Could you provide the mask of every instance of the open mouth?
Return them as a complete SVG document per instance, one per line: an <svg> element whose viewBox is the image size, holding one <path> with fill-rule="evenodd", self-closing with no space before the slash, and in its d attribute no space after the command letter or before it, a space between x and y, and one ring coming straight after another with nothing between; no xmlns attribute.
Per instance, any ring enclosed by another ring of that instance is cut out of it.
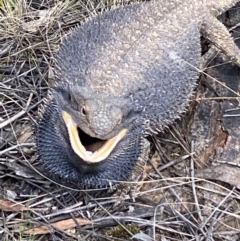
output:
<svg viewBox="0 0 240 241"><path fill-rule="evenodd" d="M71 145L75 153L82 159L87 162L92 163L96 163L106 159L118 143L126 134L128 129L124 129L120 131L117 135L107 140L103 140L96 138L94 138L88 135L81 130L77 125L72 118L67 112L63 111L62 112L62 116L68 130Z"/></svg>

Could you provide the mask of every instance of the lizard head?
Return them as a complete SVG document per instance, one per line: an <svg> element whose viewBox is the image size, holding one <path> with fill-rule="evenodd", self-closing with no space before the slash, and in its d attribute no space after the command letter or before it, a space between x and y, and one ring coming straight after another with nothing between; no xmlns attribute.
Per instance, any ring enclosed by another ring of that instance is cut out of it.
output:
<svg viewBox="0 0 240 241"><path fill-rule="evenodd" d="M56 87L53 92L55 98L64 124L67 129L71 146L75 153L84 161L90 163L95 163L106 159L116 146L124 137L127 133L129 128L129 123L128 118L131 112L129 106L128 100L121 98L115 98L104 95L93 93L91 90L84 87L74 87L72 84L64 87Z"/></svg>

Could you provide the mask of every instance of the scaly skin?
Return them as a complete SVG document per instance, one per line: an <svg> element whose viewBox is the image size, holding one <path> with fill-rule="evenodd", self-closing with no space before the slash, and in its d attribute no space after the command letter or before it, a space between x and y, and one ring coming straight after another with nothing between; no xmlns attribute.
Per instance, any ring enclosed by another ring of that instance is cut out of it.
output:
<svg viewBox="0 0 240 241"><path fill-rule="evenodd" d="M198 77L201 59L200 34L202 34L220 49L226 53L234 62L240 66L240 51L234 42L226 28L216 19L217 15L232 6L239 1L209 1L172 0L168 1L154 1L121 7L90 19L70 33L62 42L57 58L56 67L57 78L55 86L51 92L48 105L39 126L37 133L38 152L41 160L48 170L54 175L61 176L63 181L74 182L79 186L96 187L109 186L109 180L121 181L127 179L136 164L140 160L146 162L149 146L143 135L155 132L160 132L184 112L193 94ZM94 164L84 160L78 155L72 143L69 130L62 117L63 111L68 113L76 126L89 136L103 140L108 140L116 136L122 130L126 129L127 133L104 160Z"/></svg>

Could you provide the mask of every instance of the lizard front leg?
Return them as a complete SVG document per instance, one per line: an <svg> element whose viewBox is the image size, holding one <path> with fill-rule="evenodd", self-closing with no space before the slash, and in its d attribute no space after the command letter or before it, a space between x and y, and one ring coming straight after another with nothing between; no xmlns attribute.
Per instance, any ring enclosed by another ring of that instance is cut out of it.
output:
<svg viewBox="0 0 240 241"><path fill-rule="evenodd" d="M210 40L213 44L226 54L231 60L232 61L239 66L240 66L240 50L236 44L235 43L232 37L227 29L216 17L209 14L203 21L200 25L200 30L203 36Z"/></svg>

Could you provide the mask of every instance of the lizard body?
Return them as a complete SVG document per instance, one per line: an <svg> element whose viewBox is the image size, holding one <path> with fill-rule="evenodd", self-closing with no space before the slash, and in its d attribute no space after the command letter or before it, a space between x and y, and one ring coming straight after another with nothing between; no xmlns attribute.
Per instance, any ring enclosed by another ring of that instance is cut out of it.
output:
<svg viewBox="0 0 240 241"><path fill-rule="evenodd" d="M149 144L144 135L154 132L160 132L184 112L193 94L199 74L199 70L201 59L200 34L202 34L228 55L234 62L240 65L240 52L227 30L215 17L235 4L236 0L209 1L171 0L169 1L153 1L128 5L107 12L90 19L74 30L62 41L56 63L56 85L51 89L50 98L37 131L37 145L40 158L50 173L61 177L63 181L86 187L104 187L109 185L110 181L123 181L132 175L133 179L137 179L136 175L131 173L138 163L145 164L149 151Z"/></svg>

